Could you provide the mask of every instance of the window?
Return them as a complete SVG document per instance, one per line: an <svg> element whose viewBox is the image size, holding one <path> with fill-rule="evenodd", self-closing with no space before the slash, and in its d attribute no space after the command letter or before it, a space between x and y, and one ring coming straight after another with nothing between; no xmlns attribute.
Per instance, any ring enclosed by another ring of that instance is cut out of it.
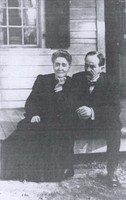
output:
<svg viewBox="0 0 126 200"><path fill-rule="evenodd" d="M38 45L37 36L37 9L38 5L37 4L37 0L0 0L0 45Z"/></svg>
<svg viewBox="0 0 126 200"><path fill-rule="evenodd" d="M41 46L44 48L68 48L70 44L69 18L69 0L0 0L0 45L5 46Z"/></svg>

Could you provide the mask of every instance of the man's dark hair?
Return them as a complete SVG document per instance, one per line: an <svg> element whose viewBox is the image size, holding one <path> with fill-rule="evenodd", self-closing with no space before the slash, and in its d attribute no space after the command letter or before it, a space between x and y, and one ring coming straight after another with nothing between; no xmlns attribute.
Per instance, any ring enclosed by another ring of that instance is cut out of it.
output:
<svg viewBox="0 0 126 200"><path fill-rule="evenodd" d="M99 59L99 64L100 68L102 66L104 66L105 62L105 58L103 54L99 52L95 51L90 51L92 52L88 52L85 57L85 59L89 56L91 56L96 55Z"/></svg>
<svg viewBox="0 0 126 200"><path fill-rule="evenodd" d="M52 58L51 59L54 64L55 59L58 57L64 57L68 62L70 66L72 61L72 56L65 50L62 49L58 50L52 54Z"/></svg>

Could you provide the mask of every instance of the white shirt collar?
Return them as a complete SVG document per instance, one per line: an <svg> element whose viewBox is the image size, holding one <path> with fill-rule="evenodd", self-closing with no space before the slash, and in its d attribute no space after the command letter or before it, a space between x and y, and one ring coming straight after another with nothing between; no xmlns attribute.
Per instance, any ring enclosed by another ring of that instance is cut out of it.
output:
<svg viewBox="0 0 126 200"><path fill-rule="evenodd" d="M99 80L100 74L94 79L90 80L90 82L97 82L98 78Z"/></svg>

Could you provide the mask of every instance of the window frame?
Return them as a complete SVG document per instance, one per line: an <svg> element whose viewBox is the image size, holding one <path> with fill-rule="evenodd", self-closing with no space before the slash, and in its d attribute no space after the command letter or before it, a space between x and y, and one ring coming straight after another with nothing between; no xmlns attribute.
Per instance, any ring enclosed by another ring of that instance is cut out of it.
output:
<svg viewBox="0 0 126 200"><path fill-rule="evenodd" d="M42 28L41 30L41 24L40 19L41 21L41 16L40 16L42 5L41 7L41 2L46 1L44 0L36 0L37 2L37 7L36 12L37 10L36 19L36 27L29 26L23 25L23 19L22 17L22 21L21 25L17 26L19 25L9 25L9 21L8 10L11 9L17 9L21 10L21 14L23 12L23 8L25 7L18 8L20 7L9 7L8 5L8 1L6 1L6 6L1 8L6 8L7 12L6 14L7 18L6 22L8 23L5 25L1 25L0 28L7 28L5 29L13 28L17 28L17 27L21 28L22 35L21 42L22 40L22 44L9 44L9 31L7 31L7 44L1 44L0 47L8 48L8 47L12 48L10 47L15 47L30 48L28 47L36 48L41 46L40 42L41 40L40 36L42 35L41 32ZM36 44L23 44L24 40L24 32L23 32L25 28L35 28L36 30L36 37L37 41ZM23 4L23 1L22 2ZM44 8L43 9L44 11Z"/></svg>

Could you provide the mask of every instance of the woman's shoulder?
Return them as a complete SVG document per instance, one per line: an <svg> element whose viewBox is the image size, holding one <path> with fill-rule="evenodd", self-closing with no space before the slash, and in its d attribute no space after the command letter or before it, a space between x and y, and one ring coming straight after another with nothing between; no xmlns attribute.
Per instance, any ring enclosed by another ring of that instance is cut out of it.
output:
<svg viewBox="0 0 126 200"><path fill-rule="evenodd" d="M39 74L36 79L33 86L33 89L37 89L37 91L40 87L41 89L43 85L43 89L45 85L49 84L50 81L54 79L55 75L54 77L54 74L50 74L46 75Z"/></svg>
<svg viewBox="0 0 126 200"><path fill-rule="evenodd" d="M44 74L39 74L36 79L37 81L42 82L40 81L45 81L50 79L54 79L55 75L56 74L48 74L42 75Z"/></svg>

